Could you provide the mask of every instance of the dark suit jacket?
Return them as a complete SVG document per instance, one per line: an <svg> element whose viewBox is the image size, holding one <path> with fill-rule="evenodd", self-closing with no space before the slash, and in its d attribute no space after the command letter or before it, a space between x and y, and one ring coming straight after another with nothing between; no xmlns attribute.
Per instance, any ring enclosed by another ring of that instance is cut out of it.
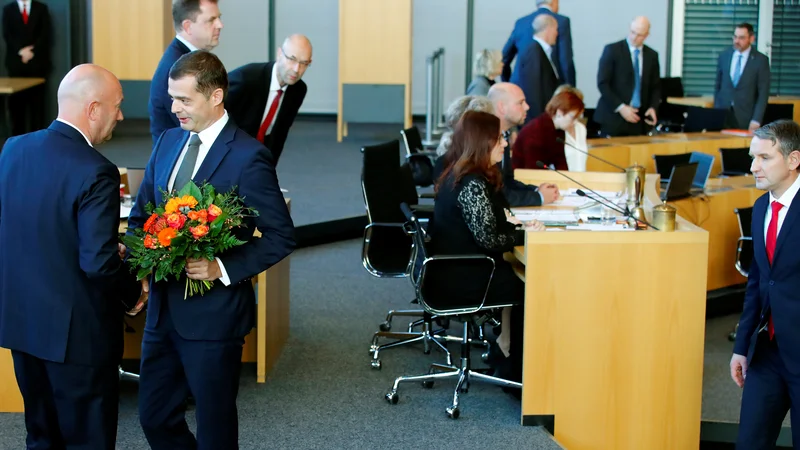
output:
<svg viewBox="0 0 800 450"><path fill-rule="evenodd" d="M546 8L540 8L533 13L517 20L510 36L502 51L504 65L502 74L503 80L512 80L511 64L517 54L523 55L525 51L533 42L533 32L532 23L539 14L547 14L552 16L558 21L558 37L553 51L554 61L560 73L561 82L576 86L576 75L573 57L570 18L554 13Z"/></svg>
<svg viewBox="0 0 800 450"><path fill-rule="evenodd" d="M118 256L119 198L120 175L117 168L89 145L78 131L55 120L47 129L9 139L0 155L0 285L0 346L54 362L96 366L117 364L122 357L124 301L130 308L138 297L142 288Z"/></svg>
<svg viewBox="0 0 800 450"><path fill-rule="evenodd" d="M626 128L631 128L621 115L614 110L621 104L629 104L633 95L635 83L632 58L627 39L610 44L605 47L599 62L597 81L601 96L592 120L600 124L606 132L612 135L616 135ZM660 66L657 52L651 48L645 45L642 52L641 85L641 105L639 109L640 123L644 123L644 113L650 108L657 110L661 100L660 83ZM636 124L635 128L643 129L642 125Z"/></svg>
<svg viewBox="0 0 800 450"><path fill-rule="evenodd" d="M250 278L276 264L292 252L295 246L293 224L279 186L271 156L265 147L247 135L230 119L213 144L193 179L197 183L208 182L214 186L217 192L227 192L234 186L246 205L259 211L258 217L246 219L243 227L236 232L238 238L248 242L216 256L220 258L231 281L230 286L224 286L221 281L215 281L214 286L202 296L197 296L184 300L185 278L175 282L174 278L151 285L146 327L150 329L156 328L163 302L168 302L171 316L176 330L183 338L191 340L221 340L244 337L254 325L255 297ZM148 217L143 207L149 202L158 205L162 203L161 189L165 191L177 160L190 136L189 132L177 128L167 130L155 145L129 220L129 228L141 228ZM252 237L256 227L262 234L261 238Z"/></svg>
<svg viewBox="0 0 800 450"><path fill-rule="evenodd" d="M731 65L734 53L733 47L728 49L719 55L716 73L714 97L714 108L729 109L732 105L738 129L748 129L750 121L762 122L768 101L770 86L770 72L769 59L751 46L750 54L737 86L734 86L730 74Z"/></svg>
<svg viewBox="0 0 800 450"><path fill-rule="evenodd" d="M167 48L158 65L151 81L150 90L150 96L148 102L148 109L150 121L150 129L154 145L163 132L168 129L179 127L180 123L175 114L171 113L172 101L168 93L168 86L169 72L174 63L182 56L190 52L189 48L176 38L174 38Z"/></svg>
<svg viewBox="0 0 800 450"><path fill-rule="evenodd" d="M46 77L49 73L51 67L50 50L51 27L48 6L38 1L32 1L30 5L28 25L25 25L17 2L13 1L4 7L2 20L3 36L6 43L6 66L11 77ZM29 45L33 45L34 58L26 64L22 63L21 58L18 54L19 50Z"/></svg>
<svg viewBox="0 0 800 450"><path fill-rule="evenodd" d="M565 135L564 130L556 130L554 123L549 114L543 113L523 127L514 143L512 160L514 169L537 169L536 161L541 161L548 166L552 164L558 170L568 171L563 142ZM557 142L560 137L561 143Z"/></svg>
<svg viewBox="0 0 800 450"><path fill-rule="evenodd" d="M765 194L755 202L752 216L753 260L751 265L745 294L744 307L739 323L734 349L734 353L747 356L749 361L753 356L758 331L766 324L771 312L781 357L786 368L795 375L800 374L800 329L797 325L800 321L800 299L797 294L800 290L800 252L796 251L800 242L800 197L795 197L791 204L778 234L772 266L768 260L765 242L765 219L769 201L769 194Z"/></svg>
<svg viewBox="0 0 800 450"><path fill-rule="evenodd" d="M519 58L516 69L512 75L511 82L519 86L525 95L526 101L530 107L525 118L527 122L541 115L559 85L559 81L542 46L535 40Z"/></svg>
<svg viewBox="0 0 800 450"><path fill-rule="evenodd" d="M241 127L246 133L255 138L261 125L269 94L272 71L275 61L264 63L252 63L233 70L229 74L229 81L230 85L226 107L230 115ZM281 154L290 129L302 104L308 88L303 80L299 80L295 84L287 87L271 133L265 137L264 145L271 151L276 165Z"/></svg>

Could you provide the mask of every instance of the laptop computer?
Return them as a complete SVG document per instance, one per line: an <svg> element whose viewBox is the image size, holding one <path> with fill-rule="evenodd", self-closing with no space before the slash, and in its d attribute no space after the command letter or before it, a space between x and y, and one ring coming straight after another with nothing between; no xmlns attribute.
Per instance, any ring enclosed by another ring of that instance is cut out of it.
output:
<svg viewBox="0 0 800 450"><path fill-rule="evenodd" d="M677 164L673 167L669 182L666 188L661 193L661 201L670 201L685 198L691 196L692 185L697 171L698 162L691 163Z"/></svg>
<svg viewBox="0 0 800 450"><path fill-rule="evenodd" d="M709 178L714 163L715 157L704 153L697 152L693 152L690 159L690 163L698 163L695 176L692 183L692 191L697 191L701 192L704 191L706 183Z"/></svg>
<svg viewBox="0 0 800 450"><path fill-rule="evenodd" d="M687 133L692 132L719 131L725 129L725 122L728 111L727 109L719 109L699 107L690 107L687 107L687 114L684 125L683 131Z"/></svg>

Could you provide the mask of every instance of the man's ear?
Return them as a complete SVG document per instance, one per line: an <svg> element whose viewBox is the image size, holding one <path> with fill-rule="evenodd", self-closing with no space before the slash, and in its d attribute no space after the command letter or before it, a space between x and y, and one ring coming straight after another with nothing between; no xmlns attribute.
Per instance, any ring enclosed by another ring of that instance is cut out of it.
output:
<svg viewBox="0 0 800 450"><path fill-rule="evenodd" d="M790 170L797 170L800 165L800 150L793 150L789 155L787 159L788 161Z"/></svg>
<svg viewBox="0 0 800 450"><path fill-rule="evenodd" d="M224 97L223 89L219 88L212 92L211 97L212 105L217 106L223 103Z"/></svg>

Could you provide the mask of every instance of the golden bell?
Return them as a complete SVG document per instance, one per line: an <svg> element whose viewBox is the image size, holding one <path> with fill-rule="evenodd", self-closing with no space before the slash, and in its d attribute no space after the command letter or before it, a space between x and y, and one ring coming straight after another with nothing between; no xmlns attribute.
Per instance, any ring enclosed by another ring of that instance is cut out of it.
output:
<svg viewBox="0 0 800 450"><path fill-rule="evenodd" d="M646 169L637 163L633 163L635 164L625 169L626 173L627 207L639 206L643 204Z"/></svg>
<svg viewBox="0 0 800 450"><path fill-rule="evenodd" d="M653 226L663 232L671 232L675 230L676 226L676 208L673 207L666 204L656 205L652 210L653 220Z"/></svg>

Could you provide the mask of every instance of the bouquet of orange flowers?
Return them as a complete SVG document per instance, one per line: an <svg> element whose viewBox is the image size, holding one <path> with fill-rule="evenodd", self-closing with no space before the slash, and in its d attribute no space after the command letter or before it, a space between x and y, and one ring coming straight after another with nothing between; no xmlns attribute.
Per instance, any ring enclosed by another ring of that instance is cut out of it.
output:
<svg viewBox="0 0 800 450"><path fill-rule="evenodd" d="M259 214L255 210L245 207L240 198L232 190L224 194L216 193L214 187L206 183L199 186L190 181L179 192L163 193L164 203L156 208L149 202L144 209L150 216L141 229L132 229L133 233L122 238L128 250L130 264L140 280L154 273L156 283L173 274L177 280L184 274L187 258L214 260L215 255L245 243L234 235L233 230L241 226L244 218ZM194 280L187 278L184 298L198 294L202 295L214 285L212 281Z"/></svg>

